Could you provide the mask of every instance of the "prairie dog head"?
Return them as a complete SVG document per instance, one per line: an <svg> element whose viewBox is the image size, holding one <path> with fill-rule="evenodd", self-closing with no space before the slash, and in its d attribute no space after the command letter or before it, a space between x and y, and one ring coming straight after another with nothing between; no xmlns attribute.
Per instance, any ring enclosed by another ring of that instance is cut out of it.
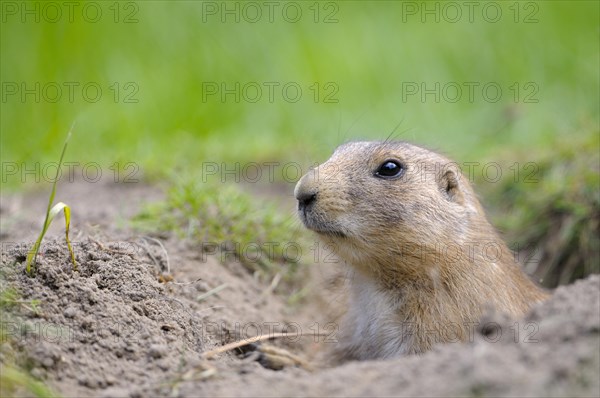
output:
<svg viewBox="0 0 600 398"><path fill-rule="evenodd" d="M398 252L412 246L435 247L440 242L450 242L460 246L467 238L471 229L486 219L483 212L467 180L461 173L457 164L434 152L403 142L352 142L340 146L326 162L304 175L296 185L294 193L297 200L299 217L307 228L315 232L343 258L352 263L389 263L390 253Z"/></svg>

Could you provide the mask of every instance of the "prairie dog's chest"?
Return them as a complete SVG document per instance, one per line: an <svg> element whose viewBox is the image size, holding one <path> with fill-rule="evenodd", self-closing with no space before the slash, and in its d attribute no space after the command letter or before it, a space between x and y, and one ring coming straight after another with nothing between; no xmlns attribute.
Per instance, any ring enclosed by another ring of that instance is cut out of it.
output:
<svg viewBox="0 0 600 398"><path fill-rule="evenodd" d="M367 277L356 275L350 283L348 307L345 320L343 337L347 340L340 342L352 351L354 356L358 359L387 358L405 354L411 351L412 333L413 324L403 321L402 302L387 292L381 290Z"/></svg>

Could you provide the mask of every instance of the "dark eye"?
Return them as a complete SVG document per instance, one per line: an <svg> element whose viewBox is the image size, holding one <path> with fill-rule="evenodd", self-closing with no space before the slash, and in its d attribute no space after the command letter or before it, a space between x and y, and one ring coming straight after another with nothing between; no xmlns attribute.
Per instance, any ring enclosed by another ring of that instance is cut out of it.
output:
<svg viewBox="0 0 600 398"><path fill-rule="evenodd" d="M397 161L393 160L386 160L379 166L375 174L377 177L386 178L392 178L399 177L403 173L404 169L403 165Z"/></svg>

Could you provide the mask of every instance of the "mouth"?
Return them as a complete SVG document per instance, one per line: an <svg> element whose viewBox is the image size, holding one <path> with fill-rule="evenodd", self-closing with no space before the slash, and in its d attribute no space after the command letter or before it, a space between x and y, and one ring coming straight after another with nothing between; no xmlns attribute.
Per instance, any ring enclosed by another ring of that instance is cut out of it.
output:
<svg viewBox="0 0 600 398"><path fill-rule="evenodd" d="M334 223L324 220L322 217L316 216L312 212L308 212L304 209L298 212L301 219L306 228L320 235L338 238L346 238L347 236L345 232L343 231Z"/></svg>

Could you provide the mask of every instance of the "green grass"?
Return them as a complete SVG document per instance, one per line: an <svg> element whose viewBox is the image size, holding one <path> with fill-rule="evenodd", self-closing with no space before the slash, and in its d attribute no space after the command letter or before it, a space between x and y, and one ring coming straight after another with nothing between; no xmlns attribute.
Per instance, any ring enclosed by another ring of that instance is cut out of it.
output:
<svg viewBox="0 0 600 398"><path fill-rule="evenodd" d="M252 273L267 283L272 281L275 277L280 278L286 287L292 289L298 288L297 284L304 276L305 267L302 261L302 251L305 245L305 232L291 215L285 216L275 204L255 197L233 184L208 183L204 184L193 179L185 179L169 188L166 200L148 205L134 220L134 226L144 231L154 232L161 231L174 232L178 238L186 238L198 245L199 252L216 255L220 262L239 261Z"/></svg>
<svg viewBox="0 0 600 398"><path fill-rule="evenodd" d="M441 149L455 157L473 160L493 155L499 147L519 147L535 143L536 150L552 149L557 136L579 134L585 125L598 126L599 116L598 2L591 1L539 1L534 24L523 21L533 10L520 3L519 23L514 22L514 2L501 2L503 16L497 24L484 21L481 3L470 23L465 9L458 23L422 21L419 16L405 16L402 1L338 2L337 23L314 23L311 2L300 2L303 16L298 23L287 23L277 11L273 24L264 18L255 23L219 20L202 12L202 2L186 1L137 2L137 10L122 2L118 21L133 12L137 23L115 23L112 2L100 2L103 17L96 23L85 22L79 7L71 23L64 18L56 23L10 16L1 24L1 82L42 86L54 82L63 87L63 96L58 102L49 102L50 91L37 102L31 94L23 102L19 95L8 95L4 87L0 123L2 161L30 167L53 161L54 145L75 117L78 121L78 139L73 141L70 162L99 162L105 174L113 174L109 167L135 161L150 176L164 176L172 167L199 168L204 161L296 161L302 163L324 160L337 144L353 138L384 138L400 123L401 138ZM236 84L275 82L282 86L288 82L298 83L304 94L295 104L285 100L279 89L271 104L266 91L259 102L234 101L230 95L224 103L213 95L203 102L203 83ZM498 102L485 101L479 88L472 102L465 91L458 102L413 96L403 97L403 84L423 83L430 87L436 84L476 82L480 88L489 82L497 83L504 91ZM87 101L80 90L89 81L103 89L98 102ZM12 188L33 177L5 173L2 184ZM79 83L71 102L64 82ZM319 21L335 9L320 2ZM336 103L323 102L337 87ZM523 102L535 90L534 103ZM315 103L314 82L321 89Z"/></svg>
<svg viewBox="0 0 600 398"><path fill-rule="evenodd" d="M59 396L42 383L23 371L16 367L9 365L0 364L0 395L4 397L17 396L28 396L49 398Z"/></svg>
<svg viewBox="0 0 600 398"><path fill-rule="evenodd" d="M489 199L488 205L496 225L505 232L510 247L520 253L521 260L527 264L526 269L548 287L554 287L560 284L566 284L593 273L600 273L600 180L600 153L598 149L599 130L581 138L571 138L560 140L554 150L541 152L534 161L526 151L513 151L510 157L521 166L513 170L519 170L518 175L513 171L496 184L486 184L480 180L485 197Z"/></svg>

